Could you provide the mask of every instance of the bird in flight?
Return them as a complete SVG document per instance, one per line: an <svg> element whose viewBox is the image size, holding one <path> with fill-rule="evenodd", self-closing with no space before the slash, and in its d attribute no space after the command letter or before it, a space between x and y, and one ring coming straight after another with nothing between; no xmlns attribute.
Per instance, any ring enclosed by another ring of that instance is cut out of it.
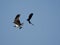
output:
<svg viewBox="0 0 60 45"><path fill-rule="evenodd" d="M27 20L29 24L32 24L33 25L30 20L31 20L31 19L33 15L33 13L30 13Z"/></svg>
<svg viewBox="0 0 60 45"><path fill-rule="evenodd" d="M16 25L13 27L16 27L20 29L22 28L23 23L21 23L19 19L21 15L19 14L17 14L15 18L13 23Z"/></svg>

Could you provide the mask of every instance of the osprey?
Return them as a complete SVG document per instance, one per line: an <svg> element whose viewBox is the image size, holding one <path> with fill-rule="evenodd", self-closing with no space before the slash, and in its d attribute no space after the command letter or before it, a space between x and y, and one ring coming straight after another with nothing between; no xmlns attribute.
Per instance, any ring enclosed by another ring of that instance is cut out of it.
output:
<svg viewBox="0 0 60 45"><path fill-rule="evenodd" d="M31 19L33 15L33 13L30 13L27 20L29 24L32 24L33 25L30 20L31 20Z"/></svg>
<svg viewBox="0 0 60 45"><path fill-rule="evenodd" d="M13 27L16 27L20 29L22 28L23 23L21 23L19 19L20 15L21 14L17 14L17 16L15 18L13 23L16 25Z"/></svg>

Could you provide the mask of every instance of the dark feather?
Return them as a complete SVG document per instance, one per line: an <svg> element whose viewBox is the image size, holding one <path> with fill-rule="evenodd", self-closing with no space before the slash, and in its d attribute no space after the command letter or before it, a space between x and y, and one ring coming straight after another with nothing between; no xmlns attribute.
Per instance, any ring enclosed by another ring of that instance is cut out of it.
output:
<svg viewBox="0 0 60 45"><path fill-rule="evenodd" d="M19 21L20 14L17 14L17 15L14 20L14 23L20 26L21 24L20 19Z"/></svg>
<svg viewBox="0 0 60 45"><path fill-rule="evenodd" d="M31 19L33 15L33 13L29 14L27 21L30 22L28 23L33 25L30 20L31 20Z"/></svg>
<svg viewBox="0 0 60 45"><path fill-rule="evenodd" d="M31 13L28 18L27 20L30 21L33 15L33 13Z"/></svg>

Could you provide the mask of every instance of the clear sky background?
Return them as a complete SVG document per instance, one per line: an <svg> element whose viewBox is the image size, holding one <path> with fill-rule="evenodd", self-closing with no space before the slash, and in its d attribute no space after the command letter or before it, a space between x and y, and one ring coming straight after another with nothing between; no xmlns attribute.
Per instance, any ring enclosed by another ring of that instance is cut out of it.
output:
<svg viewBox="0 0 60 45"><path fill-rule="evenodd" d="M0 45L60 45L60 0L0 0ZM13 22L15 17L17 14L21 14L21 19L20 17L21 21L22 23L23 21L24 25L22 29L20 29L13 27L15 25L11 22ZM35 14L33 16L31 20L31 21L34 25L35 26L29 25L29 24L26 20L31 12Z"/></svg>

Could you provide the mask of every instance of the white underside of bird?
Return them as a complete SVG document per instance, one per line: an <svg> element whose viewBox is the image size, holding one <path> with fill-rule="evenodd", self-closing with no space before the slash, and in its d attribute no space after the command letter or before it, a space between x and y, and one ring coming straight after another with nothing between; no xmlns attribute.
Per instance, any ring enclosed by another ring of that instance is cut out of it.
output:
<svg viewBox="0 0 60 45"><path fill-rule="evenodd" d="M15 24L16 27L19 28L19 25Z"/></svg>
<svg viewBox="0 0 60 45"><path fill-rule="evenodd" d="M21 29L23 25L23 22L22 25L18 26L20 25L15 24L14 28L15 27Z"/></svg>
<svg viewBox="0 0 60 45"><path fill-rule="evenodd" d="M23 26L24 25L20 25L20 26L16 24L15 23L15 27L17 27L18 28Z"/></svg>

